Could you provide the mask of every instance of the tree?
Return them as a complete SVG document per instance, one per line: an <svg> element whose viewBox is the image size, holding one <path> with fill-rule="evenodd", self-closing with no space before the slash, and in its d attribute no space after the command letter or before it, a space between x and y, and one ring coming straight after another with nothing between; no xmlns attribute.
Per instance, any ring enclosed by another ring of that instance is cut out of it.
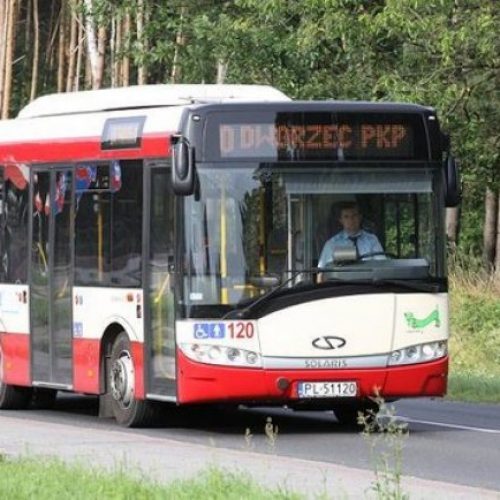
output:
<svg viewBox="0 0 500 500"><path fill-rule="evenodd" d="M5 49L4 64L5 66L2 90L2 109L1 118L4 119L9 117L12 88L12 83L13 73L12 68L13 64L16 36L16 29L15 29L17 9L17 0L7 0L5 10L6 25L5 30Z"/></svg>

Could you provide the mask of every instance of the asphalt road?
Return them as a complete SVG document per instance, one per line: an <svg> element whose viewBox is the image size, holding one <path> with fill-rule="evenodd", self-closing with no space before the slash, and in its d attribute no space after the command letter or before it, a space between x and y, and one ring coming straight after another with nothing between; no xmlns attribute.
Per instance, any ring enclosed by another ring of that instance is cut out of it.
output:
<svg viewBox="0 0 500 500"><path fill-rule="evenodd" d="M367 440L361 436L358 430L339 425L331 413L319 412L300 413L275 408L204 411L200 409L167 411L164 424L154 429L122 429L111 420L97 418L97 402L95 398L61 395L58 399L55 409L50 411L0 411L0 449L12 453L21 446L28 447L32 436L34 451L41 428L50 435L55 448L60 435L61 447L65 437L71 442L80 436L82 441L92 442L93 450L108 446L106 435L113 436L114 448L119 449L120 443L154 443L159 455L165 449L186 450L185 446L193 446L194 453L201 457L202 447L222 451L228 456L233 452L250 452L253 457L281 459L280 465L290 458L290 469L307 470L305 461L326 467L331 464L373 472L374 460L388 443L386 437L380 436ZM500 500L500 405L481 405L434 400L406 400L394 404L399 421L408 423L409 435L403 440L402 454L403 472L406 476L496 491ZM274 441L265 435L265 426L270 416L279 433ZM75 451L66 441L62 454ZM135 451L131 454L140 462L141 454ZM231 460L245 462L241 454ZM303 460L301 469L292 459ZM370 453L375 445L376 455ZM186 464L190 464L187 451ZM85 453L93 453L87 447ZM478 493L470 493L472 499Z"/></svg>

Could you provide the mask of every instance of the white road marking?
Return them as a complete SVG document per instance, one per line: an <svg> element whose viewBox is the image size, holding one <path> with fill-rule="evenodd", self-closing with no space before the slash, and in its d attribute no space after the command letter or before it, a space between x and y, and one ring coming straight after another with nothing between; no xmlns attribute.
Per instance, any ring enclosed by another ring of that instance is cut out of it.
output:
<svg viewBox="0 0 500 500"><path fill-rule="evenodd" d="M398 418L408 422L418 423L436 426L465 430L479 432L495 434L500 434L500 430L483 428L462 425L436 422L416 419L415 419L398 415Z"/></svg>

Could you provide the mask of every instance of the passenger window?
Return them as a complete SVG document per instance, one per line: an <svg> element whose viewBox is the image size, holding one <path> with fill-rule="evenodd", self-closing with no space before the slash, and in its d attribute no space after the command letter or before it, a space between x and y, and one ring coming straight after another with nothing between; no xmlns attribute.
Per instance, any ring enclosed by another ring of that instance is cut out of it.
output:
<svg viewBox="0 0 500 500"><path fill-rule="evenodd" d="M8 283L27 283L28 234L29 188L27 167L23 165L10 165L2 170L1 185L0 191L2 195L1 204L1 243L0 247L1 257L1 279Z"/></svg>
<svg viewBox="0 0 500 500"><path fill-rule="evenodd" d="M142 182L143 174L142 161L114 161L109 164L77 165L75 174L76 182L75 268L75 285L95 285L129 287L141 286L142 278L141 256L142 252L142 227L143 201Z"/></svg>

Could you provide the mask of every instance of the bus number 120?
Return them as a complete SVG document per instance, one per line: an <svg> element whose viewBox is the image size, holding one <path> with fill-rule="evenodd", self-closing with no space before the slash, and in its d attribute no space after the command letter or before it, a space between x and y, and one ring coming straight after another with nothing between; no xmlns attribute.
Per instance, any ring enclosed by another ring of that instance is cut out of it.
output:
<svg viewBox="0 0 500 500"><path fill-rule="evenodd" d="M234 323L229 323L228 327L230 334L230 338L242 339L246 338L248 339L253 338L254 334L254 324L251 322L238 322Z"/></svg>

